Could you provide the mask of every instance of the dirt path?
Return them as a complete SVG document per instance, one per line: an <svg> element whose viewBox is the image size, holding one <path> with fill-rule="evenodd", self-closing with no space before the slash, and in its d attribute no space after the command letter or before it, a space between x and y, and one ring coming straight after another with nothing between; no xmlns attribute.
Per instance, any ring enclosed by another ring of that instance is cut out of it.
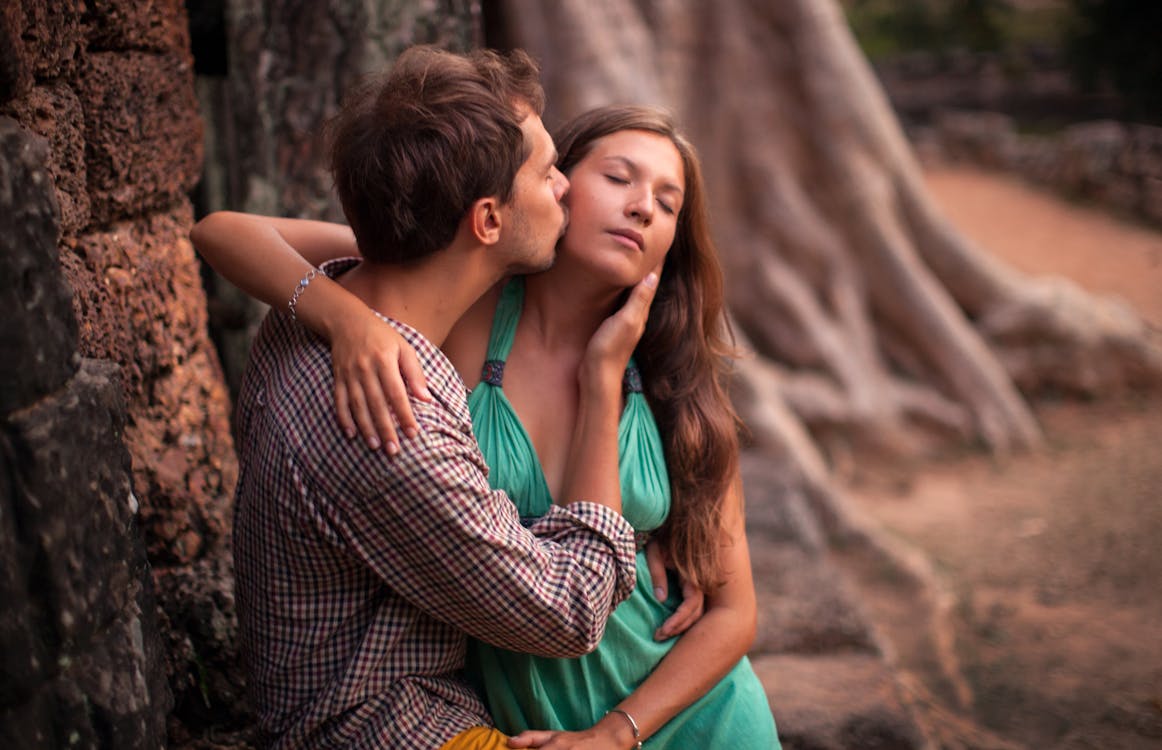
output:
<svg viewBox="0 0 1162 750"><path fill-rule="evenodd" d="M978 171L945 169L928 171L927 180L931 192L953 224L981 246L1019 270L1032 274L1056 274L1070 277L1089 290L1115 294L1125 299L1145 319L1162 328L1162 232L1119 220L1100 210L1062 200L1005 175Z"/></svg>
<svg viewBox="0 0 1162 750"><path fill-rule="evenodd" d="M852 477L850 491L858 505L905 545L926 555L951 600L949 636L969 693L964 710L999 736L1028 748L1162 748L1162 448L1162 396L1090 404L1062 403L1036 405L1050 443L1043 453L998 461L976 453L948 459L913 472L891 467L863 468ZM1003 176L950 169L929 173L930 187L952 220L969 236L1022 271L1066 275L1090 290L1122 296L1152 324L1162 327L1162 235L1058 199ZM938 688L941 677L920 659L909 663L911 633L906 625L890 628L903 667ZM878 605L898 609L898 600Z"/></svg>

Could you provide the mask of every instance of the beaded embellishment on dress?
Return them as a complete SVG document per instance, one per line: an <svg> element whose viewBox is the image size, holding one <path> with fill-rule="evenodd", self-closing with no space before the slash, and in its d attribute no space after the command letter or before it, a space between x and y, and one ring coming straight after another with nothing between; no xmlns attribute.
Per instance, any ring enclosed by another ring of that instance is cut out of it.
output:
<svg viewBox="0 0 1162 750"><path fill-rule="evenodd" d="M503 376L505 364L505 360L488 360L483 363L481 378L482 381L498 387L502 385Z"/></svg>
<svg viewBox="0 0 1162 750"><path fill-rule="evenodd" d="M623 378L623 393L639 393L643 392L643 387L641 375L639 370L635 365L631 364L626 369Z"/></svg>

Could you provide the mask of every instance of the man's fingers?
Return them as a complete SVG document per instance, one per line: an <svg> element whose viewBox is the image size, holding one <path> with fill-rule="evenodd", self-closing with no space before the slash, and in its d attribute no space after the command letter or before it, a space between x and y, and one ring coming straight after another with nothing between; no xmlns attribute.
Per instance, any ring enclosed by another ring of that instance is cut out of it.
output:
<svg viewBox="0 0 1162 750"><path fill-rule="evenodd" d="M682 634L691 627L701 618L705 611L705 596L704 592L692 584L683 580L682 585L683 602L677 609L662 625L655 633L655 640L664 640Z"/></svg>
<svg viewBox="0 0 1162 750"><path fill-rule="evenodd" d="M684 602L662 625L655 633L655 640L662 641L677 636L683 633L700 618L701 612L695 605Z"/></svg>
<svg viewBox="0 0 1162 750"><path fill-rule="evenodd" d="M552 739L554 732L543 730L526 730L520 734L508 739L508 746L511 748L530 748L539 747Z"/></svg>
<svg viewBox="0 0 1162 750"><path fill-rule="evenodd" d="M691 586L683 585L683 591L684 597L683 602L655 633L656 640L664 640L682 634L697 622L704 613L705 599L704 594L699 590Z"/></svg>
<svg viewBox="0 0 1162 750"><path fill-rule="evenodd" d="M647 563L651 578L652 589L656 599L661 603L668 598L668 583L664 557L661 546L656 542L650 542L646 547L646 553Z"/></svg>

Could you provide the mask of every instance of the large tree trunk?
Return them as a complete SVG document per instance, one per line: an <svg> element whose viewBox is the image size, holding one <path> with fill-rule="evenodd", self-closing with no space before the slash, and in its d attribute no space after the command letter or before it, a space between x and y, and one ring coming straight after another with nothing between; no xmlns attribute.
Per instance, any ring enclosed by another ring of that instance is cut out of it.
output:
<svg viewBox="0 0 1162 750"><path fill-rule="evenodd" d="M821 471L812 443L834 451L849 442L911 452L932 445L934 436L979 441L998 452L1037 445L1040 430L1023 396L1049 387L1092 395L1105 389L1162 382L1162 350L1157 339L1133 313L1113 301L1090 297L1062 281L1025 279L971 245L944 220L926 193L918 165L884 96L834 0L799 0L687 3L665 0L618 2L504 0L489 8L490 42L526 48L542 61L552 120L561 120L595 105L616 101L652 102L675 110L702 154L717 237L728 274L730 310L757 359L740 361L738 402L757 439L792 454L806 478Z"/></svg>
<svg viewBox="0 0 1162 750"><path fill-rule="evenodd" d="M551 125L596 105L618 101L656 103L674 111L701 152L716 236L727 273L729 310L752 355L738 360L734 397L758 450L747 456L748 527L761 608L759 637L751 653L789 746L854 746L854 736L899 747L1007 748L1012 746L972 723L973 692L959 667L948 621L952 601L928 563L867 523L832 479L834 466L853 446L915 455L952 441L978 443L999 452L1037 446L1042 434L1025 398L1047 390L1089 394L1162 382L1162 344L1140 319L1118 302L1089 296L1061 279L1026 279L972 245L944 220L928 196L912 150L834 0L729 0L713 3L643 0L617 2L502 0L485 6L488 43L526 48L542 62ZM913 637L906 663L926 665L923 681L906 671L885 623L870 621L865 594L907 619ZM860 707L861 696L897 695L901 706ZM866 728L849 736L815 724L821 714L838 723ZM871 716L908 716L898 727L873 727ZM873 648L845 640L836 633L859 633Z"/></svg>

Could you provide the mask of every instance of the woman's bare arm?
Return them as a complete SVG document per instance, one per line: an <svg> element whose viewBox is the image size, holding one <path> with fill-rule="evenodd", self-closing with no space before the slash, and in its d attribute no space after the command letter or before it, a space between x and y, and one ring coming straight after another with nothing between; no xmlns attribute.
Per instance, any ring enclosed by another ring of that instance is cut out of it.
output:
<svg viewBox="0 0 1162 750"><path fill-rule="evenodd" d="M418 427L408 399L408 391L418 398L430 399L423 372L413 350L391 327L383 323L362 301L322 274L317 274L300 293L295 306L296 318L332 343L335 372L335 400L339 425L352 438L359 431L373 449L381 445L392 454L399 449L395 421L405 435L414 435ZM299 285L317 265L331 259L359 255L351 228L335 223L261 216L224 211L211 214L197 223L189 234L198 253L220 274L244 292L274 307L286 305Z"/></svg>
<svg viewBox="0 0 1162 750"><path fill-rule="evenodd" d="M190 237L199 255L220 274L247 294L274 307L286 305L299 282L311 269L330 259L359 255L350 227L336 223L262 216L221 210L207 216L192 227ZM299 299L297 315L313 330L326 335L330 321L324 316L330 308L310 303L310 286Z"/></svg>
<svg viewBox="0 0 1162 750"><path fill-rule="evenodd" d="M737 476L732 484L725 511L722 553L726 580L720 588L706 596L706 613L684 634L643 683L616 707L634 716L643 740L656 733L663 725L714 687L748 651L755 637L757 608L744 522L741 481ZM585 732L571 733L528 731L510 740L510 748L536 747L557 748L588 747L590 742L603 739L617 747L632 747L632 735L627 720L618 714L609 714Z"/></svg>
<svg viewBox="0 0 1162 750"><path fill-rule="evenodd" d="M642 335L657 287L658 273L652 272L633 288L622 307L602 323L589 342L578 370L578 410L562 483L562 498L565 503L581 500L598 502L620 513L622 509L619 471L618 428L622 405L621 383L630 357Z"/></svg>

